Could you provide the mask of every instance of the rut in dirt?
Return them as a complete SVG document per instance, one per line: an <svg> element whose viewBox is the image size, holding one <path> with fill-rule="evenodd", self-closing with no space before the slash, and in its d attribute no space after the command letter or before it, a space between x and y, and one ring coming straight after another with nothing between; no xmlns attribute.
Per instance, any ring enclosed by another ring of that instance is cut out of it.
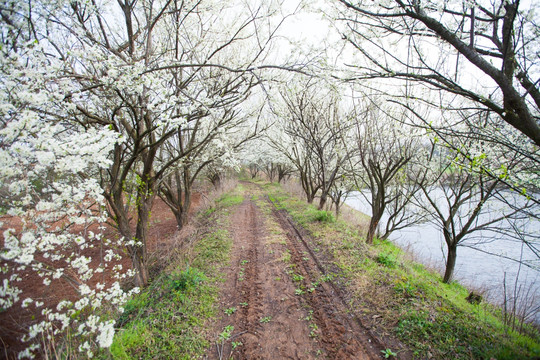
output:
<svg viewBox="0 0 540 360"><path fill-rule="evenodd" d="M211 359L314 359L328 358L335 359L373 359L380 358L379 348L347 312L331 284L320 280L323 276L312 254L299 240L293 225L286 221L285 215L275 211L271 214L264 214L253 200L245 200L231 215L230 233L233 238L230 266L225 270L226 280L220 295L223 318L217 326L216 334L234 327L228 339L224 341L218 339L207 355ZM275 237L276 229L272 229L273 237L264 216L272 216L281 235Z"/></svg>

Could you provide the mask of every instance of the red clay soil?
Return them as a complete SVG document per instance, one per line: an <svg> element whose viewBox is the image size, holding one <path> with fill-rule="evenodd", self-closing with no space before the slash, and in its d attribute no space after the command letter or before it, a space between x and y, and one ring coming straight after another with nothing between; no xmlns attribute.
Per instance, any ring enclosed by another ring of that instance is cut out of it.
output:
<svg viewBox="0 0 540 360"><path fill-rule="evenodd" d="M331 284L321 281L321 272L313 255L299 240L293 226L278 212L273 213L283 232L284 241L268 241L269 232L264 223L264 215L253 201L245 200L231 216L231 233L234 240L232 249L230 266L226 269L226 280L220 296L222 311L234 307L238 310L228 317L225 313L214 331L216 340L206 356L211 359L270 359L314 359L319 358L342 359L380 359L382 346L348 313L342 299ZM229 342L220 341L218 335L229 324L235 327ZM284 260L284 254L290 254L290 260ZM233 342L238 345L234 348L230 346ZM302 294L296 289L304 289ZM292 273L296 274L294 282Z"/></svg>
<svg viewBox="0 0 540 360"><path fill-rule="evenodd" d="M20 340L31 325L43 319L41 312L32 305L25 309L20 308L20 303L16 303L13 307L5 311L0 312L0 359L15 359L17 353L25 349L25 345ZM54 281L48 286L44 285L41 278L31 271L26 271L23 275L23 281L16 284L23 292L18 296L21 300L29 298L43 302L45 307L55 307L59 301L64 299L75 301L78 297L76 291L66 281L58 280ZM168 248L171 242L176 239L177 227L175 217L165 203L160 199L156 199L152 211L148 234L148 253L155 254ZM20 219L5 216L0 219L4 223L0 230L0 246L3 246L3 232L8 228L14 228L17 232L21 229ZM105 272L91 279L90 285L100 282L105 283L111 283L115 281ZM100 247L85 250L85 255L94 259L99 259ZM121 264L125 270L132 268L130 258L126 255L114 264ZM200 206L201 194L195 193L192 200L191 214ZM115 229L108 227L105 231L105 237L114 238L119 236ZM11 274L0 274L0 282L1 282Z"/></svg>

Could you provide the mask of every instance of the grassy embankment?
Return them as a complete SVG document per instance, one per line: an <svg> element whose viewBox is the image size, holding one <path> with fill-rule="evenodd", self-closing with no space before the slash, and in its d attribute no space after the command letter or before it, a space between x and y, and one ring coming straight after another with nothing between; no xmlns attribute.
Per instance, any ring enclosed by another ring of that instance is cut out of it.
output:
<svg viewBox="0 0 540 360"><path fill-rule="evenodd" d="M345 286L352 295L350 307L362 318L370 320L380 333L387 332L397 337L410 348L415 358L456 359L530 359L540 357L540 337L536 329L528 327L528 336L507 329L502 322L500 309L484 302L475 305L466 301L469 291L458 283L442 284L440 275L411 260L400 248L388 241L377 241L371 246L366 245L359 231L358 225L335 218L332 213L318 210L304 201L289 195L279 186L274 184L262 184L275 206L287 210L295 221L309 231L314 241L313 250L330 259L337 271L328 270L329 274ZM367 223L357 211L355 215L359 223Z"/></svg>
<svg viewBox="0 0 540 360"><path fill-rule="evenodd" d="M224 281L219 270L228 263L231 241L228 231L228 215L232 206L243 202L242 187L238 186L235 190L222 196L216 201L216 205L199 214L197 222L205 225L201 235L179 251L172 253L167 265L142 293L130 300L125 307L125 311L117 321L118 330L110 351L100 353L100 358L127 359L191 359L201 357L210 344L207 332L213 318L217 316L217 302L220 282Z"/></svg>

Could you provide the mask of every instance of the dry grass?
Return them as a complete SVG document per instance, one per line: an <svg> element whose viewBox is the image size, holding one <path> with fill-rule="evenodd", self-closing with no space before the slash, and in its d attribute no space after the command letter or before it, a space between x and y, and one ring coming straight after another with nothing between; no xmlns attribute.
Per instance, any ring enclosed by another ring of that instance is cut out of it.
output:
<svg viewBox="0 0 540 360"><path fill-rule="evenodd" d="M288 179L288 180L282 183L282 189L284 190L290 195L294 196L298 198L305 199L305 194L303 189L297 179Z"/></svg>
<svg viewBox="0 0 540 360"><path fill-rule="evenodd" d="M201 203L199 211L205 211L216 206L216 202L222 195L231 191L238 186L238 180L235 178L226 178L221 181L218 188L211 187L205 191L202 192L202 196Z"/></svg>
<svg viewBox="0 0 540 360"><path fill-rule="evenodd" d="M155 277L161 271L170 265L177 263L182 260L190 258L192 251L194 242L204 236L208 231L207 217L195 216L200 213L207 211L216 206L216 202L222 195L231 191L238 185L238 180L229 178L223 180L217 190L212 186L198 185L195 191L201 193L201 199L197 204L193 204L189 221L179 230L174 233L167 241L162 243L149 254L149 264Z"/></svg>

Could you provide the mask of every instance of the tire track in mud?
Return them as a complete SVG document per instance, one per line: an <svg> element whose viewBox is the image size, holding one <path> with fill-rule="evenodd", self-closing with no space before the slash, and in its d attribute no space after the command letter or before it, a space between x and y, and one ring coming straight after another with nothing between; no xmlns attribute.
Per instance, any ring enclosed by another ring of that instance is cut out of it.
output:
<svg viewBox="0 0 540 360"><path fill-rule="evenodd" d="M262 295L261 282L259 278L259 273L258 252L260 237L260 227L257 220L253 203L245 201L241 208L247 227L240 223L237 229L236 237L240 240L244 240L245 245L241 245L241 258L237 260L237 267L239 270L235 275L235 288L239 290L239 294L242 301L239 303L241 307L236 320L239 326L240 334L246 334L241 336L242 344L246 346L240 350L241 354L246 347L250 348L256 345L259 337L259 332L260 328L255 321L257 314L261 312L262 304ZM248 249L244 250L247 244Z"/></svg>
<svg viewBox="0 0 540 360"><path fill-rule="evenodd" d="M235 307L236 311L229 315L224 315L215 330L217 341L207 354L210 359L228 358L241 359L315 359L325 354L317 340L310 336L311 330L305 320L308 314L299 297L294 295L295 286L288 277L281 256L286 247L283 243L269 241L263 213L252 200L245 200L231 216L230 232L233 238L230 267L225 270L226 280L220 295L222 312ZM230 338L226 341L219 341L219 334L226 326L235 326ZM237 346L232 346L233 341Z"/></svg>
<svg viewBox="0 0 540 360"><path fill-rule="evenodd" d="M303 278L304 287L313 290L304 294L304 298L312 309L316 322L322 333L322 343L329 358L336 359L381 359L380 351L384 349L383 345L374 337L370 333L352 313L347 305L341 292L332 282L320 281L324 273L324 269L302 235L285 210L276 210L272 203L274 216L287 235L287 242L293 261L296 266L296 273L300 274Z"/></svg>
<svg viewBox="0 0 540 360"><path fill-rule="evenodd" d="M230 265L224 269L226 279L220 294L222 318L214 325L215 343L207 354L208 359L381 359L380 347L354 319L339 292L331 282L320 281L324 271L316 256L305 242L301 233L283 210L276 210L272 203L260 196L261 208L252 200L248 200L253 194L262 195L254 184L245 184L247 190L244 194L246 200L231 213L229 230L233 240ZM227 340L218 337L223 330L235 326Z"/></svg>

